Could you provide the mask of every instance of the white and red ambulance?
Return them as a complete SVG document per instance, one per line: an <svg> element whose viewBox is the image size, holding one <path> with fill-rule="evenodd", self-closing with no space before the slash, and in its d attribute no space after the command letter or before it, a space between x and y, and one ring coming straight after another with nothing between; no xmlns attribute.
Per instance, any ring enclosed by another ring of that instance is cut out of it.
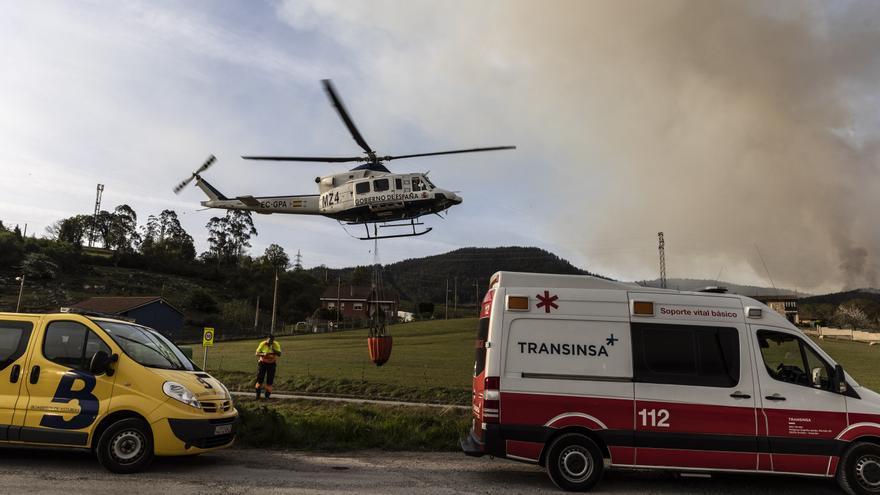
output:
<svg viewBox="0 0 880 495"><path fill-rule="evenodd" d="M481 309L473 382L473 427L461 447L470 456L488 455L540 464L561 489L586 492L599 481L605 468L653 468L689 472L725 471L793 474L836 478L849 494L880 494L880 395L860 385L787 319L758 301L739 295L654 289L586 276L500 272L493 275Z"/></svg>

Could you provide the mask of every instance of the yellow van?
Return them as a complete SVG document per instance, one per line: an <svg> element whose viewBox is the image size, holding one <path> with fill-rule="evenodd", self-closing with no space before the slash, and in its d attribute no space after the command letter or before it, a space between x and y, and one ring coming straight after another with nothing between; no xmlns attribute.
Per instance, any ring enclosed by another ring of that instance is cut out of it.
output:
<svg viewBox="0 0 880 495"><path fill-rule="evenodd" d="M224 385L198 368L171 342L153 329L121 320L74 313L42 314L0 313L0 442L9 444L92 449L103 467L117 473L131 473L144 469L155 456L193 455L228 446L233 442L239 416Z"/></svg>

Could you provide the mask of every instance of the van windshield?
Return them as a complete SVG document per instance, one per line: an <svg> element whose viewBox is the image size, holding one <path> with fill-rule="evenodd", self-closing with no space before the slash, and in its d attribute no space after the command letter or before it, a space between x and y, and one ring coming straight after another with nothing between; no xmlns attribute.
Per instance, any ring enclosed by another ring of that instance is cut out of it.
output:
<svg viewBox="0 0 880 495"><path fill-rule="evenodd" d="M132 324L104 321L95 322L119 345L128 356L143 366L156 368L194 371L195 367L192 363L173 343L156 331L147 327Z"/></svg>

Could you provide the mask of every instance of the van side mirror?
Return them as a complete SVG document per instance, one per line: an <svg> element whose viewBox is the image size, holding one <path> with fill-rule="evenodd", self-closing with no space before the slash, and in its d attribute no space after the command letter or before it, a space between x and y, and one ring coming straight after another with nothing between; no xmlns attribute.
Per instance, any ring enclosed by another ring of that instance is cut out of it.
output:
<svg viewBox="0 0 880 495"><path fill-rule="evenodd" d="M837 392L842 394L848 392L848 386L845 378L845 374L843 368L840 364L837 364L834 369L834 374L832 382L833 386L833 390Z"/></svg>
<svg viewBox="0 0 880 495"><path fill-rule="evenodd" d="M92 357L89 367L89 372L96 375L107 373L108 376L112 376L113 372L110 365L118 360L118 355L109 355L104 351L98 350Z"/></svg>

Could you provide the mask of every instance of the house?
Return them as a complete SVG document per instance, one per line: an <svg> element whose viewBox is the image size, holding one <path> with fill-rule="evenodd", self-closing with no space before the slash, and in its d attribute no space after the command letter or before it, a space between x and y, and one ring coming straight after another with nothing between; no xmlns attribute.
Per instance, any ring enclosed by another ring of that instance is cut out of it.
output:
<svg viewBox="0 0 880 495"><path fill-rule="evenodd" d="M350 286L332 286L327 288L320 299L321 308L332 310L339 308L339 314L344 319L368 319L375 310L376 304L389 319L393 319L397 314L399 306L399 297L392 291L388 290L382 291L378 298L374 296L374 290L370 287Z"/></svg>
<svg viewBox="0 0 880 495"><path fill-rule="evenodd" d="M93 297L71 305L72 308L125 317L133 320L137 323L157 330L164 335L173 339L181 335L184 322L184 314L179 310L159 296L142 296L140 297Z"/></svg>
<svg viewBox="0 0 880 495"><path fill-rule="evenodd" d="M751 297L765 304L769 307L787 318L792 324L798 324L799 320L797 304L797 297L792 295L759 295Z"/></svg>

